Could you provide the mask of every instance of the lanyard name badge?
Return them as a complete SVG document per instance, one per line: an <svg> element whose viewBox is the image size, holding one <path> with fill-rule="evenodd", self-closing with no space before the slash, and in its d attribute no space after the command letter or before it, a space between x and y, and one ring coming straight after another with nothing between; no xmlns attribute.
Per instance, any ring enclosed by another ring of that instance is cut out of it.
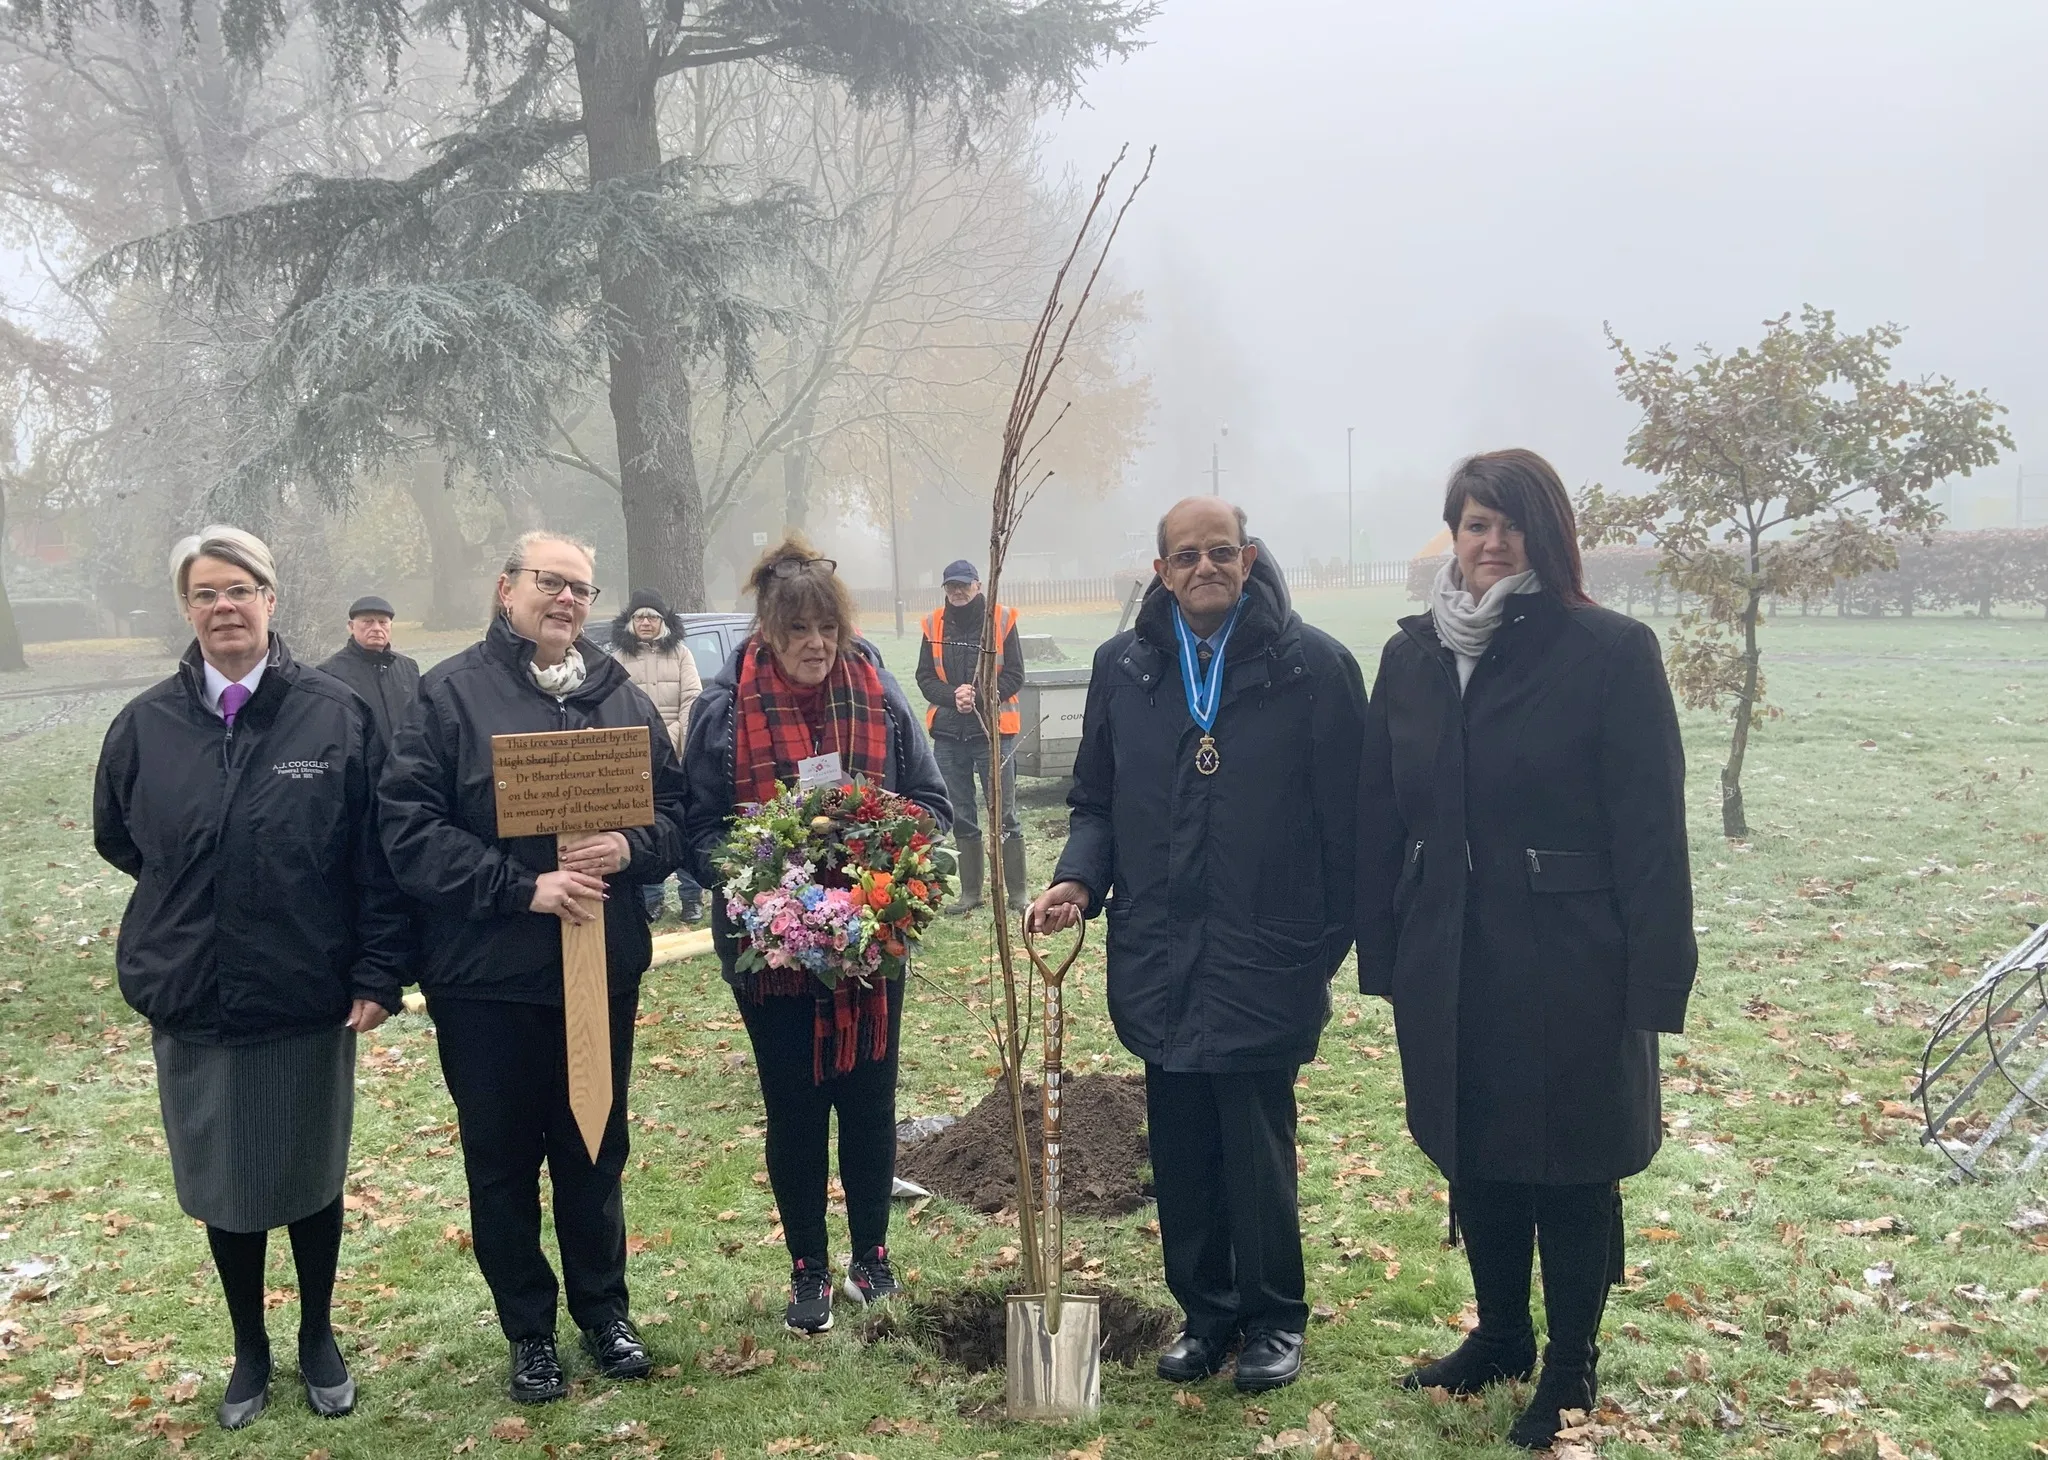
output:
<svg viewBox="0 0 2048 1460"><path fill-rule="evenodd" d="M1190 716L1203 732L1194 756L1195 769L1204 776L1214 775L1220 767L1220 755L1211 732L1219 710L1227 645L1245 601L1241 596L1217 636L1215 652L1205 676L1198 666L1197 648L1199 641L1187 624L1177 603L1174 608L1174 619L1180 653L1183 685Z"/></svg>

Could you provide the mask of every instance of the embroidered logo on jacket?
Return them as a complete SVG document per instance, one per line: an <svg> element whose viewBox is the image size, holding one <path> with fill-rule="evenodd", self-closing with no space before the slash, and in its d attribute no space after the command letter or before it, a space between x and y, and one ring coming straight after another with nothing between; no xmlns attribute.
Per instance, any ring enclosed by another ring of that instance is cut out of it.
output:
<svg viewBox="0 0 2048 1460"><path fill-rule="evenodd" d="M294 780L309 780L324 776L330 767L328 762L317 760L296 760L275 763L273 767L275 774Z"/></svg>

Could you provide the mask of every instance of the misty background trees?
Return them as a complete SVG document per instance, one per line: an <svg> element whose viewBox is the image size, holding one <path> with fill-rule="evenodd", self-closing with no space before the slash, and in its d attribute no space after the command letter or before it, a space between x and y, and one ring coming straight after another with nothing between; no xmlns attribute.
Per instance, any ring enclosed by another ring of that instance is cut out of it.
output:
<svg viewBox="0 0 2048 1460"><path fill-rule="evenodd" d="M842 517L873 523L896 477L900 512L986 500L1004 399L1044 281L1079 216L1073 187L1040 163L1038 125L1096 63L1130 50L1150 7L1107 0L1060 0L1023 9L995 0L641 5L637 0L341 7L201 0L185 8L63 2L18 7L0 26L7 156L0 167L8 239L32 265L5 292L10 502L81 539L67 575L17 563L26 591L88 591L117 613L160 606L160 546L206 517L230 517L280 541L285 633L332 636L342 579L430 578L429 625L474 622L495 546L541 519L593 535L632 585L659 587L680 608L708 606L706 558L729 583L760 531ZM1148 393L1125 357L1137 297L1113 285L1068 374L1074 430L1057 458L1068 490L1106 491L1143 435Z"/></svg>

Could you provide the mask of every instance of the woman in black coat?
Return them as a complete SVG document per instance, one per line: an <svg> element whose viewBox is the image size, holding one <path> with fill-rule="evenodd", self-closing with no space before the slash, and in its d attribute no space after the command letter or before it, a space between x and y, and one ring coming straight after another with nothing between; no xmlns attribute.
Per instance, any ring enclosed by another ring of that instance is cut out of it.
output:
<svg viewBox="0 0 2048 1460"><path fill-rule="evenodd" d="M895 1155L895 1105L903 994L901 978L865 989L848 978L831 990L799 970L739 971L740 946L713 858L726 841L737 808L769 800L779 787L798 784L800 762L831 756L835 779L860 776L929 810L942 835L952 815L935 756L898 684L855 630L853 602L835 567L793 536L766 552L747 580L757 604L757 629L704 690L692 715L684 758L689 790L685 838L694 875L710 891L714 947L748 1033L763 1096L768 1172L793 1266L786 1325L806 1334L826 1331L833 1323L826 1217L831 1116L839 1116L839 1169L854 1252L841 1289L862 1306L898 1291L886 1244Z"/></svg>
<svg viewBox="0 0 2048 1460"><path fill-rule="evenodd" d="M180 1208L204 1224L235 1336L235 1366L217 1415L223 1428L241 1429L267 1408L272 1365L265 1319L265 1264L270 1228L287 1228L301 1291L297 1360L310 1407L327 1418L349 1413L357 1396L330 1323L352 1120L356 1040L396 1010L411 953L409 925L377 838L375 790L384 752L368 706L340 681L296 661L269 627L277 596L273 556L258 537L216 525L182 541L171 555L171 581L195 636L175 675L136 697L112 721L94 782L94 838L99 855L137 881L120 927L117 961L122 996L150 1022L162 1113Z"/></svg>
<svg viewBox="0 0 2048 1460"><path fill-rule="evenodd" d="M494 612L483 639L425 672L418 704L399 731L382 785L381 835L397 882L420 905L424 963L419 977L460 1128L477 1258L510 1348L509 1397L524 1404L559 1400L568 1390L554 1334L561 1295L598 1372L607 1379L644 1378L653 1365L628 1312L626 1226L620 1180L630 1152L626 1119L640 981L652 958L643 887L664 880L681 858L683 786L665 722L621 666L581 632L597 590L590 549L559 534L533 530L516 540L497 583ZM499 837L491 739L497 735L633 727L649 731L654 823L573 837ZM594 1162L568 1102L561 924L601 922L606 952L613 1101ZM563 1277L559 1284L543 1253L539 1171L546 1162Z"/></svg>
<svg viewBox="0 0 2048 1460"><path fill-rule="evenodd" d="M1407 619L1385 649L1368 714L1362 774L1358 957L1361 991L1392 1001L1412 1135L1450 1180L1454 1219L1464 1234L1481 1322L1458 1350L1403 1380L1463 1393L1532 1372L1536 1355L1528 1305L1533 1244L1541 1247L1549 1340L1535 1397L1509 1437L1528 1449L1550 1445L1563 1407L1591 1408L1597 1391L1597 1331L1608 1285L1621 1266L1618 1180L1645 1168L1661 1142L1657 1033L1680 1032L1696 965L1678 724L1655 633L1640 621L1596 607L1584 593L1572 507L1554 470L1536 454L1515 449L1471 458L1451 478L1444 512L1454 551L1434 585L1430 612Z"/></svg>

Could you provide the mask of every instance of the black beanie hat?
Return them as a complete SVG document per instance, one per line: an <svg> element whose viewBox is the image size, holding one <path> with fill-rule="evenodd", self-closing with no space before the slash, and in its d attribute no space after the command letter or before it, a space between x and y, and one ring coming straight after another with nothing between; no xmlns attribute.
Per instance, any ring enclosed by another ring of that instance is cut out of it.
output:
<svg viewBox="0 0 2048 1460"><path fill-rule="evenodd" d="M646 609L652 609L662 614L665 619L669 617L669 611L662 597L655 590L643 589L632 593L625 611L627 615Z"/></svg>

